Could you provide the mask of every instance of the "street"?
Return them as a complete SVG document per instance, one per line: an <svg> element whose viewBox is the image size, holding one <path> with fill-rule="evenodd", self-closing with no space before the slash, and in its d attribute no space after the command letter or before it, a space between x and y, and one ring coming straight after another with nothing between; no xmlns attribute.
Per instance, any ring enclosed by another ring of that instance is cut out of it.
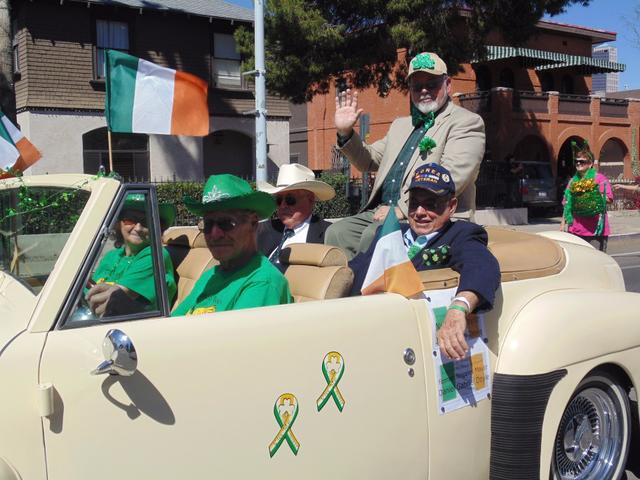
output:
<svg viewBox="0 0 640 480"><path fill-rule="evenodd" d="M626 290L640 293L640 239L635 240L611 242L608 249L608 253L618 262L622 270L625 282Z"/></svg>
<svg viewBox="0 0 640 480"><path fill-rule="evenodd" d="M608 252L618 263L622 270L627 291L640 292L640 240L630 240L628 241L617 241L609 246ZM636 480L640 479L640 462L633 453L637 451L638 445L632 442L627 464L627 480ZM632 394L632 408L637 408L637 399L634 391Z"/></svg>

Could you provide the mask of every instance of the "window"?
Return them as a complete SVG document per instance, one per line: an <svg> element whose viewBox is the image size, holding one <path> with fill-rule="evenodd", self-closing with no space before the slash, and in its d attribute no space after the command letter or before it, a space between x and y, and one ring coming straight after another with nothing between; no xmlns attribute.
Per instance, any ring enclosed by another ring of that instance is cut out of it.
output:
<svg viewBox="0 0 640 480"><path fill-rule="evenodd" d="M77 295L74 309L66 322L65 326L84 326L107 321L138 318L157 317L162 315L161 286L158 280L162 276L156 252L159 244L155 238L155 219L151 212L151 196L149 190L128 190L116 213L109 224L109 234L103 238L97 255ZM176 289L173 270L169 254L163 248L164 274L167 281L167 290L173 298Z"/></svg>
<svg viewBox="0 0 640 480"><path fill-rule="evenodd" d="M89 197L89 192L79 189L26 186L16 187L0 191L0 256L0 271L16 279L35 295L43 288L79 217Z"/></svg>
<svg viewBox="0 0 640 480"><path fill-rule="evenodd" d="M544 72L540 77L541 86L541 90L545 92L549 91L553 91L555 87L553 75L549 72Z"/></svg>
<svg viewBox="0 0 640 480"><path fill-rule="evenodd" d="M217 87L242 87L242 81L240 73L241 56L237 50L234 37L230 34L226 34L214 33L213 79Z"/></svg>
<svg viewBox="0 0 640 480"><path fill-rule="evenodd" d="M124 179L131 181L147 180L150 174L149 159L148 134L128 134L112 133L112 153L114 170ZM96 174L101 166L109 173L109 157L106 127L102 127L83 134L83 151L84 173Z"/></svg>
<svg viewBox="0 0 640 480"><path fill-rule="evenodd" d="M509 68L505 68L500 72L499 79L499 86L509 88L515 88L515 82L514 75L513 71Z"/></svg>
<svg viewBox="0 0 640 480"><path fill-rule="evenodd" d="M20 74L20 61L19 57L20 51L19 52L18 31L17 22L14 20L11 25L12 33L12 47L13 69L13 74Z"/></svg>
<svg viewBox="0 0 640 480"><path fill-rule="evenodd" d="M102 80L105 76L105 52L108 48L125 52L129 52L129 31L127 23L114 21L102 20L97 20L96 23L96 77Z"/></svg>

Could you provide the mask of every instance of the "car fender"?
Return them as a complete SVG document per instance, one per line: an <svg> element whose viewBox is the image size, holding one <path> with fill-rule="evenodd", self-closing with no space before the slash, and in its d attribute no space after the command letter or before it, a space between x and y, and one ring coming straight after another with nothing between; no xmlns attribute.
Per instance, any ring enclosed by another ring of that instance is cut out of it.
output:
<svg viewBox="0 0 640 480"><path fill-rule="evenodd" d="M640 346L640 323L637 319L640 314L640 293L593 290L564 290L545 293L534 298L519 311L502 341L496 366L496 373L516 375L528 375L545 373L564 368L570 365Z"/></svg>

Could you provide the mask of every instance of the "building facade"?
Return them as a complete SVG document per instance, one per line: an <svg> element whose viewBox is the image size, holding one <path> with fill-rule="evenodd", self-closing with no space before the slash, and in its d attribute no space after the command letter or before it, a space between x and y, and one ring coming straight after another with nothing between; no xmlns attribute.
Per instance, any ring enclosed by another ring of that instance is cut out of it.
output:
<svg viewBox="0 0 640 480"><path fill-rule="evenodd" d="M599 95L603 95L607 93L617 92L619 89L619 72L610 72L608 73L597 73L592 75L592 92ZM594 59L603 60L609 62L617 62L618 60L617 48L607 45L593 46L592 55Z"/></svg>
<svg viewBox="0 0 640 480"><path fill-rule="evenodd" d="M105 86L104 58L106 49L117 49L168 67L188 72L207 80L209 85L210 135L203 137L133 134L112 134L113 168L127 179L199 179L214 173L229 172L248 177L255 175L255 118L251 112L256 107L252 86L240 73L240 56L236 49L233 33L240 24L252 28L253 11L217 0L206 2L182 0L147 2L143 0L123 0L117 3L104 0L33 0L14 0L12 7L14 58L14 78L18 124L23 132L42 153L42 158L27 173L96 172L100 165L108 167L108 145L104 108ZM267 100L268 122L269 169L274 172L279 164L289 162L289 107L287 101L270 95Z"/></svg>
<svg viewBox="0 0 640 480"><path fill-rule="evenodd" d="M631 144L638 141L637 131L640 120L640 105L633 100L609 98L591 95L593 74L624 71L624 65L591 57L593 45L616 40L616 33L545 21L539 21L536 34L522 47L509 46L498 33L491 33L486 40L488 56L484 59L463 64L460 71L452 75L452 90L455 103L480 114L485 122L487 139L484 163L503 162L511 155L521 160L548 162L556 179L564 179L574 172L571 150L571 141L586 139L601 162L604 173L614 178L631 175ZM335 107L336 82L332 83L330 93L316 96L307 106L309 167L318 170L331 168L332 151L337 140L333 122ZM359 92L359 104L369 115L370 130L367 141L372 142L383 137L394 119L409 114L409 98L407 92L393 90L381 98L374 87ZM405 62L404 52L399 52L399 62Z"/></svg>

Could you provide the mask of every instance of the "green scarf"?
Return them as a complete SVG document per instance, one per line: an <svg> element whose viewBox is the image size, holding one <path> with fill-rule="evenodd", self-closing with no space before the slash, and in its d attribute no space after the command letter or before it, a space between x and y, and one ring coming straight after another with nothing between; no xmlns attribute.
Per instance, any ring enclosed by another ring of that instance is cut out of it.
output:
<svg viewBox="0 0 640 480"><path fill-rule="evenodd" d="M604 229L604 220L606 209L606 199L599 189L599 185L595 182L596 172L595 168L590 168L582 178L576 173L571 180L565 192L565 204L563 214L565 220L568 225L572 225L574 220L574 216L580 216L591 217L599 214L598 222L594 234L596 236L601 235ZM588 180L593 181L594 187L588 191L580 192L572 192L572 187L577 182Z"/></svg>
<svg viewBox="0 0 640 480"><path fill-rule="evenodd" d="M412 120L412 125L416 128L424 125L425 129L425 137L419 142L419 149L421 153L427 152L436 146L435 141L430 137L426 135L426 133L433 125L435 121L435 112L422 113L411 101L410 108Z"/></svg>

